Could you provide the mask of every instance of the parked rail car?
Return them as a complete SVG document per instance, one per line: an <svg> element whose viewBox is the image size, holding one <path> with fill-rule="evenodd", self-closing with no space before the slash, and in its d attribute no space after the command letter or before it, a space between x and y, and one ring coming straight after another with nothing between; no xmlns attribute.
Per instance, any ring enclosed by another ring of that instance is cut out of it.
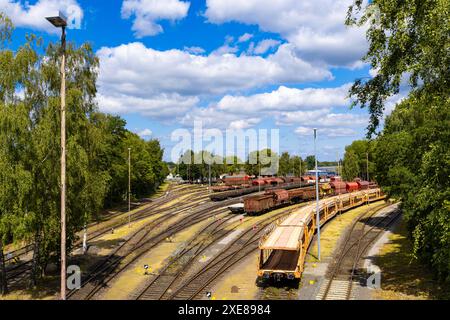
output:
<svg viewBox="0 0 450 320"><path fill-rule="evenodd" d="M330 185L333 190L333 193L334 195L343 194L347 192L346 183L342 181L338 180L334 180L330 182Z"/></svg>
<svg viewBox="0 0 450 320"><path fill-rule="evenodd" d="M225 185L230 186L246 185L250 185L251 183L251 177L247 175L243 175L245 176L226 176L222 179Z"/></svg>
<svg viewBox="0 0 450 320"><path fill-rule="evenodd" d="M231 212L235 214L244 213L244 205L241 203L237 203L239 204L236 204L228 206L228 208Z"/></svg>
<svg viewBox="0 0 450 320"><path fill-rule="evenodd" d="M211 187L211 191L216 192L222 192L231 190L236 189L231 186L221 185L217 185L219 186L213 186Z"/></svg>
<svg viewBox="0 0 450 320"><path fill-rule="evenodd" d="M298 183L285 183L277 186L267 185L266 184L259 186L254 186L246 188L237 189L233 189L228 191L222 192L218 192L214 193L209 196L212 201L222 201L227 199L232 198L243 196L253 193L273 189L283 189L287 190L309 186L312 184Z"/></svg>
<svg viewBox="0 0 450 320"><path fill-rule="evenodd" d="M370 183L368 181L364 181L360 179L355 179L355 181L359 186L359 190L365 190L369 189L369 187Z"/></svg>
<svg viewBox="0 0 450 320"><path fill-rule="evenodd" d="M354 182L346 182L346 191L349 192L354 192L359 190L359 186L358 183Z"/></svg>
<svg viewBox="0 0 450 320"><path fill-rule="evenodd" d="M304 263L307 251L316 229L315 208L316 204L311 204L298 210L284 219L281 219L268 228L268 232L261 238L259 245L260 253L259 255L257 277L261 279L274 279L278 280L285 279L291 280L300 279L304 269ZM321 200L319 204L319 224L322 225L332 218L338 213L357 207L368 202L376 201L386 198L378 187L377 189L371 189L335 196Z"/></svg>
<svg viewBox="0 0 450 320"><path fill-rule="evenodd" d="M293 204L302 201L308 201L316 197L315 187L309 186L305 187L285 190L281 189L266 190L264 195L249 196L244 199L244 211L249 215L258 215L287 204ZM320 195L323 196L329 192L329 186L326 184L320 186ZM271 197L271 201L267 199Z"/></svg>
<svg viewBox="0 0 450 320"><path fill-rule="evenodd" d="M273 195L271 194L266 194L262 195L259 195L251 197L244 199L244 211L249 215L261 214L269 210L275 206L275 199Z"/></svg>
<svg viewBox="0 0 450 320"><path fill-rule="evenodd" d="M302 181L301 177L282 177L282 179L283 179L285 183L301 183Z"/></svg>

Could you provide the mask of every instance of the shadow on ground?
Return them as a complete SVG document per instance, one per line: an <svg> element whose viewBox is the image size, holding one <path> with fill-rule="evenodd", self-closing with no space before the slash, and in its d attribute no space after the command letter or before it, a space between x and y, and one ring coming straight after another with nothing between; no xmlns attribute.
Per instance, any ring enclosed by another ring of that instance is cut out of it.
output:
<svg viewBox="0 0 450 320"><path fill-rule="evenodd" d="M402 219L391 236L388 244L384 246L376 257L372 257L375 264L381 268L381 286L382 290L387 290L401 293L405 295L431 299L450 299L450 288L444 284L439 284L429 269L424 265L412 257L412 244L409 238L405 222Z"/></svg>
<svg viewBox="0 0 450 320"><path fill-rule="evenodd" d="M299 284L299 280L291 280L283 279L278 281L273 279L267 279L257 278L256 282L256 286L262 289L262 298L270 300L282 300L297 299L298 295Z"/></svg>

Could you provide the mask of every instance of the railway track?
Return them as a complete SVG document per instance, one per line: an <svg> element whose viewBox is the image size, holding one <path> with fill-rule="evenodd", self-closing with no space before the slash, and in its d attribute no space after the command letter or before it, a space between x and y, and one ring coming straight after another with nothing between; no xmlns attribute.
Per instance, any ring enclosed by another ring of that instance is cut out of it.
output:
<svg viewBox="0 0 450 320"><path fill-rule="evenodd" d="M316 299L321 300L347 300L354 299L354 287L359 285L361 281L366 280L361 277L360 264L364 254L370 249L370 247L388 227L392 225L401 215L397 205L384 205L383 207L367 211L358 217L351 226L342 246L341 252L331 266L328 278L323 284L320 289ZM379 215L380 211L384 214Z"/></svg>
<svg viewBox="0 0 450 320"><path fill-rule="evenodd" d="M283 216L290 214L292 210L277 214L260 222L255 225L256 229L250 228L242 232L239 236L224 247L220 253L215 256L201 269L189 274L189 271L183 271L177 275L176 281L170 287L165 289L165 294L159 298L162 299L187 300L200 299L205 296L209 286L222 275L257 249L261 234L265 232L265 228Z"/></svg>
<svg viewBox="0 0 450 320"><path fill-rule="evenodd" d="M209 224L196 234L183 250L176 255L146 286L144 290L143 290L132 298L138 300L163 300L170 291L170 289L181 275L184 269L189 267L200 255L203 252L217 240L229 234L233 230L226 230L219 228L235 217L231 215L224 219L216 220Z"/></svg>
<svg viewBox="0 0 450 320"><path fill-rule="evenodd" d="M157 226L173 218L174 214L167 214L157 219L139 230L131 237L123 243L106 259L94 267L93 271L89 273L88 279L82 283L82 288L69 293L68 298L74 299L85 300L91 299L103 288L144 254L175 234L183 230L219 213L213 210L223 207L223 203L219 205L210 203L203 206L199 207L197 211L192 213L185 218L178 221L164 230L158 231L155 235L149 236L150 232ZM226 208L221 208L222 212L226 212Z"/></svg>
<svg viewBox="0 0 450 320"><path fill-rule="evenodd" d="M155 199L155 203L133 214L130 220L133 223L143 220L166 211L167 214L172 214L176 211L182 210L189 206L189 200L199 195L203 195L198 200L204 200L208 196L202 188L196 191L188 190L182 193L174 193L169 197L165 197L163 196ZM30 244L16 250L12 251L7 254L8 258L4 260L11 266L11 262L17 259L22 262L20 262L7 269L7 276L8 282L12 282L17 283L22 280L30 273L32 264L30 260L22 261L20 258L32 252L33 250L34 244ZM129 223L128 219L124 216L124 219L119 221L118 222L88 233L88 243L107 234L113 229L123 227ZM167 203L187 194L191 194L184 202L187 204L174 204L168 207L157 209ZM73 250L81 249L82 242L80 239L75 245ZM163 221L157 220L161 223L164 222L164 218ZM118 215L125 215L123 212Z"/></svg>
<svg viewBox="0 0 450 320"><path fill-rule="evenodd" d="M5 263L9 263L15 259L20 258L29 253L33 251L34 244L32 243L19 248L5 253ZM170 194L170 198L163 196L157 198L153 200L152 204L141 211L147 212L161 205L162 200L167 200L171 201L177 198L175 197L183 196L186 192L178 194L175 193ZM103 229L94 231L93 233L89 235L88 241L96 238L103 235L111 229L109 225L108 228ZM124 215L128 212L122 211L108 216L107 219L112 219L116 218L121 215ZM172 185L169 185L168 191L172 191L173 188ZM92 223L87 227L91 227L98 223ZM115 226L111 226L116 228L121 226L117 225ZM136 216L132 218L136 220Z"/></svg>

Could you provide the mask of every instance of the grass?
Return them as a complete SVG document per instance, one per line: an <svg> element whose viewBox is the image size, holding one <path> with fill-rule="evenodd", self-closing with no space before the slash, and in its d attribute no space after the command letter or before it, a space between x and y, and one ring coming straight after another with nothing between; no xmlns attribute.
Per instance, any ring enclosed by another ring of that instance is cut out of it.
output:
<svg viewBox="0 0 450 320"><path fill-rule="evenodd" d="M149 273L157 273L168 261L175 253L176 251L181 249L195 234L212 221L210 220L205 220L190 227L178 233L172 238L160 244L151 250L136 261L131 268L123 272L107 291L103 295L102 299L109 300L127 299L135 291L147 280L148 276L145 276L143 267L146 263L149 267Z"/></svg>
<svg viewBox="0 0 450 320"><path fill-rule="evenodd" d="M52 300L57 299L59 292L59 277L51 276L46 276L42 281L46 285L39 285L31 289L27 288L28 289L15 290L4 296L0 296L0 301L5 300Z"/></svg>
<svg viewBox="0 0 450 320"><path fill-rule="evenodd" d="M232 268L226 276L221 279L213 289L213 295L218 300L250 300L255 299L258 291L255 281L257 276L258 264L257 264L259 252L253 253L239 265Z"/></svg>
<svg viewBox="0 0 450 320"><path fill-rule="evenodd" d="M438 283L434 278L432 272L424 265L412 257L412 245L411 241L408 237L408 233L405 222L402 219L393 232L389 237L389 241L383 246L375 259L374 263L380 267L382 271L381 289L374 292L373 298L383 300L425 299L430 300L450 299L450 288Z"/></svg>

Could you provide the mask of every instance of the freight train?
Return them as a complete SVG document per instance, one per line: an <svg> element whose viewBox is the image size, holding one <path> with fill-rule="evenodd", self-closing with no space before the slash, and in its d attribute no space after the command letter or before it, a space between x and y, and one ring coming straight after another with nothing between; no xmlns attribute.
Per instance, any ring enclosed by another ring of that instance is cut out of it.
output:
<svg viewBox="0 0 450 320"><path fill-rule="evenodd" d="M281 183L276 185L268 184L237 189L221 192L212 193L209 197L212 201L222 201L231 198L239 197L247 195L253 193L255 193L267 190L280 189L284 189L286 190L310 186L314 185L310 183L298 182L288 182L286 183Z"/></svg>
<svg viewBox="0 0 450 320"><path fill-rule="evenodd" d="M249 215L258 215L282 206L284 205L293 204L300 202L313 200L316 196L315 187L311 186L312 187L307 187L289 190L277 189L268 190L262 195L249 196L244 199L244 211ZM370 184L369 182L357 179L353 182L345 182L335 177L330 183L323 183L319 185L319 194L321 198L336 195L355 192L356 191L371 189L378 187L375 183Z"/></svg>
<svg viewBox="0 0 450 320"><path fill-rule="evenodd" d="M266 229L267 231L260 241L259 245L260 253L258 263L258 280L265 279L272 279L276 280L287 279L289 280L300 279L304 269L304 263L307 251L317 227L316 224L316 204L314 203L300 208L286 218L279 220ZM320 200L319 207L319 223L321 226L338 214L367 203L385 199L385 196L379 188L370 188L367 182L367 188L364 190L339 195ZM355 186L348 186L351 188Z"/></svg>
<svg viewBox="0 0 450 320"><path fill-rule="evenodd" d="M305 180L301 178L297 177L270 177L252 178L247 175L240 176L226 176L221 179L222 183L223 184L211 187L212 192L222 192L253 187L272 186L276 186L287 183L300 183Z"/></svg>

